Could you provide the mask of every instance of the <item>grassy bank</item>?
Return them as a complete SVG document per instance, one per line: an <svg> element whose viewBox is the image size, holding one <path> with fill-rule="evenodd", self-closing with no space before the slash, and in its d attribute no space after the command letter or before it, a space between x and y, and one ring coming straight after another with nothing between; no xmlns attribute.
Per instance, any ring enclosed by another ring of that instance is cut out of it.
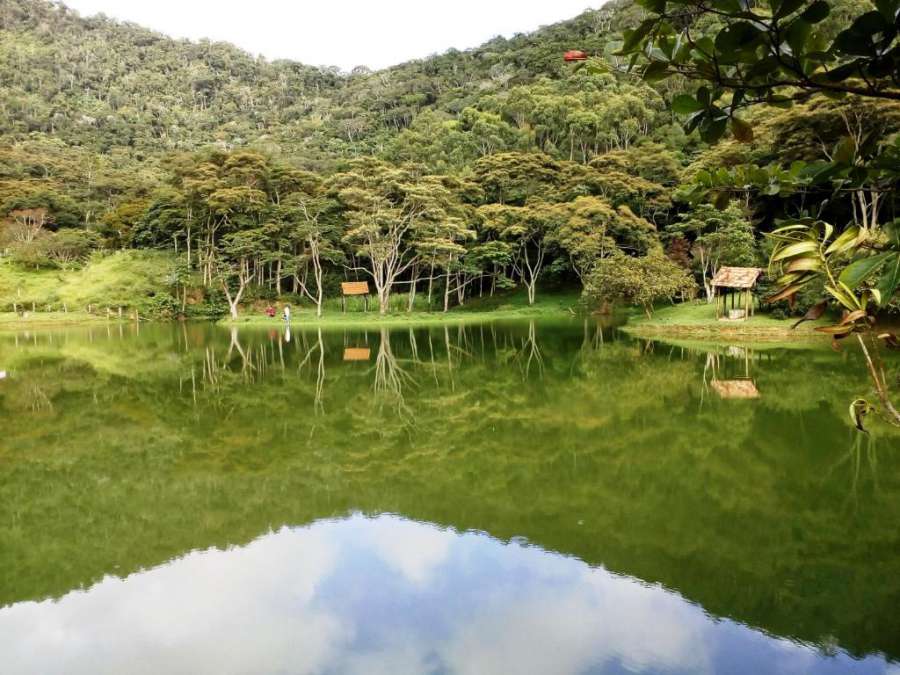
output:
<svg viewBox="0 0 900 675"><path fill-rule="evenodd" d="M526 294L520 292L470 300L465 306L453 308L447 312L415 310L411 312L395 310L385 315L379 315L376 305L366 312L356 308L343 314L339 309L327 308L322 318L316 317L314 310L307 307L293 308L291 326L304 327L407 325L418 325L528 319L570 318L580 313L580 293L576 291L558 291L539 294L534 305L528 306ZM226 318L220 322L225 325L254 326L276 326L285 324L280 317L281 305L276 305L280 314L273 319L258 310L240 316L236 321Z"/></svg>
<svg viewBox="0 0 900 675"><path fill-rule="evenodd" d="M824 318L814 322L804 322L795 329L790 328L798 319L778 319L766 314L758 313L748 320L718 320L715 315L715 306L704 302L692 302L661 307L649 318L642 314L633 316L624 329L634 335L644 337L655 337L721 341L773 341L777 342L820 341L827 338L813 329L817 326L827 325L829 320Z"/></svg>
<svg viewBox="0 0 900 675"><path fill-rule="evenodd" d="M72 325L108 323L107 317L83 312L37 312L33 313L29 311L21 315L10 312L0 312L0 330L15 330L29 328L35 328ZM118 316L111 320L119 321Z"/></svg>
<svg viewBox="0 0 900 675"><path fill-rule="evenodd" d="M127 313L137 309L143 314L151 313L161 300L170 296L170 279L174 263L171 256L157 251L118 251L110 253L96 253L85 265L70 269L41 269L25 268L0 257L0 312L24 311L45 314L48 321L56 314L73 314L89 309L105 316L105 308L111 308L116 313L121 306Z"/></svg>

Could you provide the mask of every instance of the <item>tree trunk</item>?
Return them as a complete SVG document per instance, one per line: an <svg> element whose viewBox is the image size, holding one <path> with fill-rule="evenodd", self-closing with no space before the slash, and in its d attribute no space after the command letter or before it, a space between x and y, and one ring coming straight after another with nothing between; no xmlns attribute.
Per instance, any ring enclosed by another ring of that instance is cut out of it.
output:
<svg viewBox="0 0 900 675"><path fill-rule="evenodd" d="M414 265L410 282L410 288L408 300L408 307L407 312L412 312L414 308L415 299L416 295L416 289L418 278L418 267Z"/></svg>
<svg viewBox="0 0 900 675"><path fill-rule="evenodd" d="M276 294L280 297L282 293L282 259L279 257L277 261L276 270Z"/></svg>

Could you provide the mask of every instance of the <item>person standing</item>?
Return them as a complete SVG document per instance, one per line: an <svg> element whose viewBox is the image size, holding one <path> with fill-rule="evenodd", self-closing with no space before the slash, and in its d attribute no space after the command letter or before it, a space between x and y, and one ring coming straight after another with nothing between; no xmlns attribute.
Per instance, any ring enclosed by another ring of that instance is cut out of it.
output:
<svg viewBox="0 0 900 675"><path fill-rule="evenodd" d="M283 318L286 323L289 324L291 320L291 310L290 305L285 305L283 311Z"/></svg>

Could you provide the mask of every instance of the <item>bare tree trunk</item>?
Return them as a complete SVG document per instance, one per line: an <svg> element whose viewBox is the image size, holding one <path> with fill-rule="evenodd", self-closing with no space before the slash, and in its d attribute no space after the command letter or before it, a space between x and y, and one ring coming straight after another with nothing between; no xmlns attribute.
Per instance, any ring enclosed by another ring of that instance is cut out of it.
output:
<svg viewBox="0 0 900 675"><path fill-rule="evenodd" d="M408 307L407 312L413 312L416 294L416 288L418 280L418 265L414 265L412 269L412 274L410 282L410 287L408 299Z"/></svg>
<svg viewBox="0 0 900 675"><path fill-rule="evenodd" d="M276 292L279 297L282 293L282 260L280 256L277 261L276 270Z"/></svg>

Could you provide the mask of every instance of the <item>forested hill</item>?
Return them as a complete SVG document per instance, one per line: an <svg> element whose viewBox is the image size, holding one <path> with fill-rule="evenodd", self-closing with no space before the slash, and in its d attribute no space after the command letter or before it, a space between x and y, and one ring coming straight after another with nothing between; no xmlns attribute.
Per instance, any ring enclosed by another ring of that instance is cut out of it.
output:
<svg viewBox="0 0 900 675"><path fill-rule="evenodd" d="M573 70L559 58L563 50L574 47L600 52L627 19L628 11L612 8L586 12L575 19L510 39L497 38L473 50L451 52L372 73L361 67L346 75L334 68L314 67L288 61L268 62L222 42L175 40L133 24L118 22L102 16L83 17L61 4L38 0L6 0L0 7L0 131L7 140L21 140L45 133L62 142L102 152L123 148L140 156L175 150L193 150L212 144L231 149L257 144L271 151L302 155L311 165L337 157L379 151L423 112L434 111L438 116L455 115L521 85L547 78L564 81ZM422 126L436 122L430 117Z"/></svg>
<svg viewBox="0 0 900 675"><path fill-rule="evenodd" d="M617 0L537 31L372 72L360 67L351 73L285 61L269 62L224 43L177 41L137 26L100 17L86 18L47 0L4 0L0 5L0 311L28 302L46 308L65 303L54 279L30 290L22 273L75 269L123 248L169 251L161 258L130 252L108 264L160 275L147 281L146 297L121 299L176 314L166 289L178 295L177 312L185 313L189 287L221 313L223 292L234 315L240 300L271 298L293 290L296 301L334 297L340 280L366 266L386 311L393 289L410 288L410 308L419 289L446 307L493 288L527 287L529 303L544 282L601 287L603 293L624 297L648 279L662 279L644 298L691 294L696 280L707 292L718 265L763 265L763 236L782 214L808 213L806 196L780 187L804 170L802 163L829 158L840 137L892 139L900 128L898 102L808 96L788 110L772 107L755 110L742 143L730 138L708 146L696 129L686 134L672 100L694 105L690 80L679 77L650 82L620 68L623 29L645 21L646 11L630 0ZM883 199L824 200L825 216L837 222L875 222ZM834 37L869 0L832 0L828 15L816 25L820 38ZM732 205L702 205L684 197L692 182L701 188L719 182ZM118 282L78 300L83 307L108 301ZM569 49L586 50L591 60L567 64L562 55ZM716 26L704 18L696 29L715 32ZM628 292L615 285L629 278Z"/></svg>

